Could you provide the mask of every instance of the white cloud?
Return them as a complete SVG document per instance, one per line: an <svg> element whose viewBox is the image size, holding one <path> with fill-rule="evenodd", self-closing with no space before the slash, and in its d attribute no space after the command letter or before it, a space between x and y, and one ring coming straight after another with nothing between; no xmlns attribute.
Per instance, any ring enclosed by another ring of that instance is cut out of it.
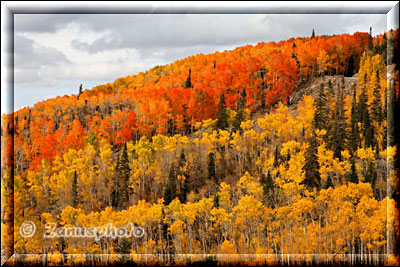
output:
<svg viewBox="0 0 400 267"><path fill-rule="evenodd" d="M34 41L19 34L15 34L14 39L15 46L14 47L14 80L16 84L28 85L42 81L46 83L50 82L41 79L40 70L44 68L56 68L61 65L69 65L70 63L65 54L55 48L35 43Z"/></svg>

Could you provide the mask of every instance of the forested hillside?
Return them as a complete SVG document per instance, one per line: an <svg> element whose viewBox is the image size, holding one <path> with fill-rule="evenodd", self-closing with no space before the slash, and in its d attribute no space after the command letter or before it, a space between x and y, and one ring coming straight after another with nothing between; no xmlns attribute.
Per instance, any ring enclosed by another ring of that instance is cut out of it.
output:
<svg viewBox="0 0 400 267"><path fill-rule="evenodd" d="M398 72L393 52L398 43L398 30L374 37L367 33L344 34L333 36L316 36L243 46L230 51L196 55L134 75L120 78L111 83L84 90L77 90L78 94L46 100L1 117L2 174L2 237L14 232L14 250L21 254L44 253L57 264L76 264L86 260L94 264L98 261L91 254L130 254L136 261L143 261L142 254L156 254L148 259L155 263L170 261L188 263L189 259L177 259L180 254L247 254L249 262L290 262L290 255L305 254L301 261L312 261L311 254L320 255L319 261L335 261L334 254L345 256L339 260L359 261L374 263L395 261L393 239L399 228L395 197L398 179L392 167L396 152L393 139L393 107L399 92ZM86 238L44 239L45 224L50 222L63 226L103 226L110 222L115 226L131 223L144 227L145 235L140 238L104 238L97 240ZM38 227L33 237L24 238L19 235L19 226L29 219ZM2 249L9 249L6 238L2 238ZM37 260L32 255L24 260Z"/></svg>

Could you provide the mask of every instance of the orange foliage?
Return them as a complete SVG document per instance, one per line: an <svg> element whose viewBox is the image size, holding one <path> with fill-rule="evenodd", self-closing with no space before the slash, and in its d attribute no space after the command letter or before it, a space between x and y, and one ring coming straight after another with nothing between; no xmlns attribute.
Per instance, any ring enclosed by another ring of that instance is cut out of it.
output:
<svg viewBox="0 0 400 267"><path fill-rule="evenodd" d="M246 107L251 111L260 106L272 107L280 101L287 102L299 82L313 76L328 74L344 74L351 56L357 67L360 58L367 45L369 33L356 33L352 35L346 34L334 36L317 36L313 38L294 38L279 42L260 43L254 46L250 45L239 47L233 50L204 55L200 54L186 58L164 66L157 66L147 71L117 79L111 83L97 86L90 90L84 90L79 98L75 95L58 97L37 103L31 108L24 108L13 114L18 120L15 132L15 148L18 158L22 155L31 164L30 168L36 168L42 158L48 158L51 162L55 156L67 152L69 148L80 149L84 144L84 137L87 132L93 132L97 137L102 138L118 146L132 139L138 140L143 135L186 133L193 131L193 125L197 122L208 119L215 119L220 95L225 94L227 108L237 110L241 90L246 89ZM2 136L2 151L9 144L7 136ZM6 130L6 118L2 115L2 128Z"/></svg>

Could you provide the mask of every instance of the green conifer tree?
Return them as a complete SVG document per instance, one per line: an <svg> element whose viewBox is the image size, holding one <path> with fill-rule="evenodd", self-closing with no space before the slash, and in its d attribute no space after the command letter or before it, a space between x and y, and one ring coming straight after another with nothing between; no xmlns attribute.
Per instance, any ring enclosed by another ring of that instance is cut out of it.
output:
<svg viewBox="0 0 400 267"><path fill-rule="evenodd" d="M347 181L350 182L354 183L358 183L358 177L355 165L355 160L353 156L351 159L351 167L350 171L347 176Z"/></svg>
<svg viewBox="0 0 400 267"><path fill-rule="evenodd" d="M213 200L214 204L214 207L219 208L219 196L217 192L214 197L214 202Z"/></svg>
<svg viewBox="0 0 400 267"><path fill-rule="evenodd" d="M367 100L368 100L365 86L364 85L361 89L361 93L359 96L357 107L357 121L363 124L364 124L364 117L366 117L365 113L369 112L368 111L368 109ZM364 80L366 80L366 74L364 77ZM365 128L363 126L363 134L364 132ZM364 136L365 138L365 135Z"/></svg>
<svg viewBox="0 0 400 267"><path fill-rule="evenodd" d="M263 192L264 196L267 196L274 188L274 182L271 176L270 171L267 171L267 175L266 175L263 173L262 172L261 179L261 183L263 187Z"/></svg>
<svg viewBox="0 0 400 267"><path fill-rule="evenodd" d="M380 85L379 72L378 70L376 71L377 83L375 87L374 86L373 95L374 98L371 104L371 117L372 121L375 121L379 123L377 124L381 124L383 118L382 109L382 105L380 91Z"/></svg>
<svg viewBox="0 0 400 267"><path fill-rule="evenodd" d="M188 76L186 80L185 85L184 87L187 88L192 88L191 77L191 70L189 67L189 71Z"/></svg>
<svg viewBox="0 0 400 267"><path fill-rule="evenodd" d="M74 172L74 176L72 182L72 207L77 208L77 207L79 203L79 198L78 181L78 177L76 169Z"/></svg>
<svg viewBox="0 0 400 267"><path fill-rule="evenodd" d="M112 200L112 205L118 209L127 207L129 205L130 189L130 170L126 144L123 145L120 155L115 165L115 174L113 177Z"/></svg>
<svg viewBox="0 0 400 267"><path fill-rule="evenodd" d="M314 188L315 187L320 188L320 177L319 168L320 168L317 155L318 151L318 144L315 133L314 131L313 134L308 143L308 145L305 156L305 163L303 169L305 172L305 178L302 183L303 184L310 189Z"/></svg>
<svg viewBox="0 0 400 267"><path fill-rule="evenodd" d="M395 108L395 100L396 102L395 93L394 83L392 80L389 86L388 92L387 115L387 146L393 146L394 144L394 127L395 127L394 123L395 113L394 114Z"/></svg>
<svg viewBox="0 0 400 267"><path fill-rule="evenodd" d="M343 88L340 86L338 86L336 97L335 109L331 119L332 125L329 131L329 148L333 150L336 158L342 159L341 153L344 149L346 144L346 122L344 114Z"/></svg>
<svg viewBox="0 0 400 267"><path fill-rule="evenodd" d="M372 31L372 27L370 27L370 31L368 39L368 49L369 51L373 51L374 49L373 42Z"/></svg>
<svg viewBox="0 0 400 267"><path fill-rule="evenodd" d="M325 91L323 84L321 84L319 90L318 97L316 98L315 105L315 113L313 121L313 125L314 129L318 129L320 130L324 129L327 130L328 126L328 112L327 101Z"/></svg>
<svg viewBox="0 0 400 267"><path fill-rule="evenodd" d="M375 188L377 177L376 167L374 162L371 161L368 163L367 170L365 177L365 181L371 184L371 186L375 192Z"/></svg>
<svg viewBox="0 0 400 267"><path fill-rule="evenodd" d="M173 162L170 167L169 175L167 184L166 185L164 191L164 203L165 205L169 205L177 196L177 186L175 166Z"/></svg>
<svg viewBox="0 0 400 267"><path fill-rule="evenodd" d="M184 170L184 169L186 165L186 159L183 148L181 151L180 158L178 164L178 168L177 172L179 172L179 176L180 175L184 177L184 181L183 182L179 182L179 198L181 202L182 203L186 203L188 190L189 190L189 176L188 172Z"/></svg>
<svg viewBox="0 0 400 267"><path fill-rule="evenodd" d="M268 170L266 176L263 172L261 175L261 177L260 181L263 188L263 197L265 201L265 205L270 207L274 208L273 198L275 191L275 185L274 180L273 180L269 170Z"/></svg>
<svg viewBox="0 0 400 267"><path fill-rule="evenodd" d="M224 130L228 128L228 117L226 111L226 107L225 96L223 92L220 96L219 101L218 107L217 116L216 128Z"/></svg>
<svg viewBox="0 0 400 267"><path fill-rule="evenodd" d="M356 105L357 107L356 98L356 88L357 87L353 86L353 94L351 110L351 120L350 124L351 131L350 135L349 148L350 153L353 155L357 150L360 142L359 137L358 120L357 116L357 112Z"/></svg>
<svg viewBox="0 0 400 267"><path fill-rule="evenodd" d="M216 183L217 185L218 183L218 182L216 174L215 156L216 155L212 152L210 152L208 156L208 177L209 179L213 179Z"/></svg>

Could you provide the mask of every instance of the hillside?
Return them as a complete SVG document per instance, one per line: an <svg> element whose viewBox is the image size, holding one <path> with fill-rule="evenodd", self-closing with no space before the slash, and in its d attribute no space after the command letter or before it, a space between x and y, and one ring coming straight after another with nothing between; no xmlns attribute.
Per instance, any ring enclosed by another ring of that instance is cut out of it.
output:
<svg viewBox="0 0 400 267"><path fill-rule="evenodd" d="M205 55L201 54L183 59L165 66L157 66L143 73L118 79L114 82L83 91L76 95L59 97L38 103L31 108L25 108L15 113L15 146L17 161L23 163L23 168L35 169L43 158L47 158L51 161L56 155L60 155L72 148L77 149L83 147L83 136L92 131L97 136L105 139L114 145L120 145L129 140L138 139L144 135L149 137L157 133L168 134L180 133L185 134L193 132L193 125L207 119L215 119L220 95L224 92L227 106L231 110L236 110L241 92L245 87L246 93L246 107L252 110L259 108L271 107L280 101L286 102L298 83L322 74L352 75L358 67L361 56L369 41L367 33L357 33L353 35L344 34L339 36L318 36L314 38L298 38L280 42L260 43L255 46L245 46L229 51ZM2 116L2 133L12 130L7 116ZM42 142L49 138L45 143L53 143L57 150L50 149ZM383 37L379 36L372 41L376 42ZM28 150L33 153L27 154L21 150Z"/></svg>
<svg viewBox="0 0 400 267"><path fill-rule="evenodd" d="M15 234L15 250L24 254L47 253L70 264L82 263L83 258L67 258L66 255L126 254L140 263L139 255L154 254L148 259L155 264L167 262L187 263L188 258L178 258L184 254L206 254L216 261L215 254L244 254L252 262L289 263L293 254L344 255L351 264L360 261L371 264L392 260L391 256L384 254L397 231L394 195L397 179L391 167L396 151L390 131L393 120L393 101L398 98L398 75L390 74L393 79L387 81L387 71L394 71L396 66L386 59L386 45L394 40L396 33L390 32L373 38L366 33L291 39L277 43L273 42L241 47L220 53L193 56L103 85L80 91L75 95L59 97L43 101L2 117L2 227L3 231L18 232L26 219L35 223L38 233L28 239ZM138 238L80 238L45 239L46 223L54 223L58 226L100 227L110 223L121 226L131 223L143 227L145 235ZM317 262L335 262L339 259L315 258ZM7 213L7 207L15 202L14 213ZM15 228L10 228L10 221L15 223Z"/></svg>
<svg viewBox="0 0 400 267"><path fill-rule="evenodd" d="M291 99L291 103L298 103L302 99L304 95L311 95L315 100L318 96L318 91L321 84L327 87L330 82L333 88L337 88L337 86L341 85L343 78L345 83L344 85L343 92L344 96L351 95L352 93L352 88L358 84L358 74L356 74L352 77L344 77L339 75L335 76L329 76L317 77L313 79L308 80L307 82L303 84L292 94Z"/></svg>

